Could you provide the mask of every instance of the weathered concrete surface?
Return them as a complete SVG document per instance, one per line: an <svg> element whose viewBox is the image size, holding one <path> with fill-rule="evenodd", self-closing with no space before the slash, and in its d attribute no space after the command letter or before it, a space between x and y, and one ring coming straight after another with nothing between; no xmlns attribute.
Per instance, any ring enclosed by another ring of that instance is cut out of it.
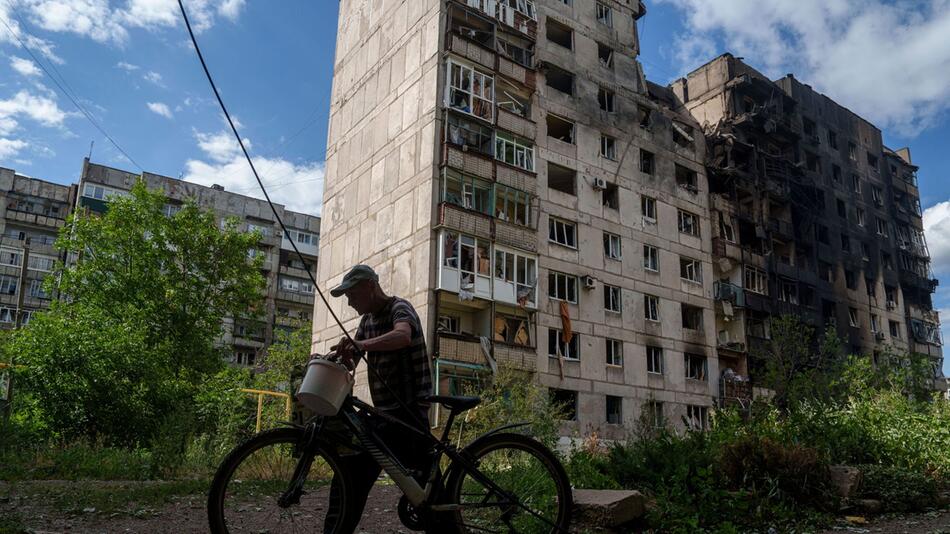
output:
<svg viewBox="0 0 950 534"><path fill-rule="evenodd" d="M639 491L631 490L602 490L574 489L574 507L575 521L591 526L608 527L616 527L642 517L645 513L645 498Z"/></svg>
<svg viewBox="0 0 950 534"><path fill-rule="evenodd" d="M831 480L835 487L839 497L844 498L853 498L857 493L863 478L861 471L854 467L839 465L830 467L830 472Z"/></svg>

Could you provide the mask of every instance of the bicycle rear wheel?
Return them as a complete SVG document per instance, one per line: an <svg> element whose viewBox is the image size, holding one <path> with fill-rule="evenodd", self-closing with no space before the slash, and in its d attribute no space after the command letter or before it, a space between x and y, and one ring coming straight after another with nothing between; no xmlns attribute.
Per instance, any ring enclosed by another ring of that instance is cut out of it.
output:
<svg viewBox="0 0 950 534"><path fill-rule="evenodd" d="M475 460L478 470L501 489L503 493L480 480L477 475L459 466L453 466L446 485L450 503L460 505L454 513L454 522L462 533L502 532L523 534L546 533L567 533L570 522L572 495L568 478L562 466L553 453L537 441L519 434L502 433L489 436L469 445L463 453Z"/></svg>
<svg viewBox="0 0 950 534"><path fill-rule="evenodd" d="M258 533L337 532L344 519L343 514L349 494L347 476L337 476L339 501L332 514L330 510L330 488L334 475L342 473L338 458L334 453L318 448L306 477L298 503L280 505L279 498L289 489L300 455L298 448L304 438L304 431L298 428L281 428L263 432L251 438L234 449L222 462L212 482L208 502L209 526L212 533ZM331 524L324 530L328 517Z"/></svg>

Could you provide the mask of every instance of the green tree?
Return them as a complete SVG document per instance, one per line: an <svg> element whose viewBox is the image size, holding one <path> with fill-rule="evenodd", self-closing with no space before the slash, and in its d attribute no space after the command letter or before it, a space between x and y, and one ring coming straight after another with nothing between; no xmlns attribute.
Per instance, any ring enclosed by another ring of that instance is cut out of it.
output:
<svg viewBox="0 0 950 534"><path fill-rule="evenodd" d="M291 331L279 329L275 331L274 339L272 343L267 349L260 366L262 370L256 377L257 387L270 390L285 391L288 387L291 374L295 369L303 366L308 362L312 347L311 336L311 325L308 321L304 326Z"/></svg>
<svg viewBox="0 0 950 534"><path fill-rule="evenodd" d="M224 317L253 315L261 306L265 281L260 272L262 258L249 259L248 250L254 247L261 236L240 232L234 219L219 227L213 214L190 202L172 217L164 215L165 197L139 182L128 197L111 197L107 211L101 216L73 215L61 233L56 246L78 260L59 267L46 285L66 296L12 337L8 349L17 354L17 362L27 366L18 383L26 394L34 397L45 423L64 437L86 436L124 444L147 443L170 418L189 408L201 383L222 368L222 348L216 343L221 337Z"/></svg>

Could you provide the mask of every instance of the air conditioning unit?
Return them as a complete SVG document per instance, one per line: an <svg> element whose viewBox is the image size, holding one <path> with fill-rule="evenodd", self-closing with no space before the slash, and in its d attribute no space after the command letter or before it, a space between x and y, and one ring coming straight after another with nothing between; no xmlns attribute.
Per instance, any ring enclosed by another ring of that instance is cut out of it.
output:
<svg viewBox="0 0 950 534"><path fill-rule="evenodd" d="M592 180L592 187L596 190L605 190L607 187L607 183L605 179L598 177L594 177Z"/></svg>
<svg viewBox="0 0 950 534"><path fill-rule="evenodd" d="M876 332L875 335L875 339L879 341L883 341L885 338L885 336L884 332Z"/></svg>
<svg viewBox="0 0 950 534"><path fill-rule="evenodd" d="M583 278L584 287L587 289L594 289L596 286L596 281L594 277L590 275L585 275Z"/></svg>

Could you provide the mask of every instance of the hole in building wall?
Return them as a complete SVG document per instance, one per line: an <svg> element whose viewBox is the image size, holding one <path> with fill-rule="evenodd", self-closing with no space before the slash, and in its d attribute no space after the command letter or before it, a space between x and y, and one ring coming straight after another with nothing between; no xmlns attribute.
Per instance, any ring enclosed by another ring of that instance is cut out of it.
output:
<svg viewBox="0 0 950 534"><path fill-rule="evenodd" d="M547 134L548 136L570 144L574 144L574 123L550 113L546 115Z"/></svg>
<svg viewBox="0 0 950 534"><path fill-rule="evenodd" d="M574 75L568 71L552 65L548 65L545 73L546 85L556 90L572 96L574 95Z"/></svg>
<svg viewBox="0 0 950 534"><path fill-rule="evenodd" d="M551 42L559 45L568 49L573 49L573 32L570 27L548 18L546 21L546 38Z"/></svg>
<svg viewBox="0 0 950 534"><path fill-rule="evenodd" d="M572 195L576 195L576 171L550 162L548 162L547 171L548 169L548 187L552 189Z"/></svg>

